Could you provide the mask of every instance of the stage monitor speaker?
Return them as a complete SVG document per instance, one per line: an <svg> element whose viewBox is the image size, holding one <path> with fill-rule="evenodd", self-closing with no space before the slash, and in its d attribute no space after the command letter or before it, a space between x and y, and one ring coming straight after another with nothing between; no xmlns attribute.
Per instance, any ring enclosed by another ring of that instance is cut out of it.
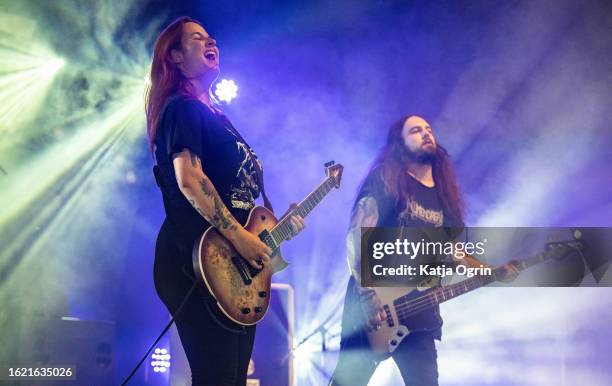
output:
<svg viewBox="0 0 612 386"><path fill-rule="evenodd" d="M64 385L68 382L81 385L96 386L114 385L114 350L115 326L114 322L96 321L88 321L65 317L55 317L53 318L41 318L22 329L19 340L19 358L18 363L22 365L47 367L55 365L69 365L76 366L76 381L53 381L49 380L31 381L23 381L22 385L35 386L42 385L47 386L56 385Z"/></svg>

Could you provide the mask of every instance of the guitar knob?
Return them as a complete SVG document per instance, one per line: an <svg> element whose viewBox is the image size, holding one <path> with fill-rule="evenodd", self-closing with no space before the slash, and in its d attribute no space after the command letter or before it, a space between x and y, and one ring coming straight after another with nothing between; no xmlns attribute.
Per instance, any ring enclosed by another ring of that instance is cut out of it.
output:
<svg viewBox="0 0 612 386"><path fill-rule="evenodd" d="M262 307L255 307L255 313L261 313L263 309Z"/></svg>
<svg viewBox="0 0 612 386"><path fill-rule="evenodd" d="M400 337L404 336L404 333L401 331L397 331L397 336Z"/></svg>
<svg viewBox="0 0 612 386"><path fill-rule="evenodd" d="M267 296L267 292L265 291L259 291L258 294L260 298L265 298Z"/></svg>
<svg viewBox="0 0 612 386"><path fill-rule="evenodd" d="M390 341L390 343L392 346L396 346L398 344L397 340L394 339Z"/></svg>
<svg viewBox="0 0 612 386"><path fill-rule="evenodd" d="M245 315L250 313L251 312L250 308L242 308L241 311L244 315L245 313Z"/></svg>

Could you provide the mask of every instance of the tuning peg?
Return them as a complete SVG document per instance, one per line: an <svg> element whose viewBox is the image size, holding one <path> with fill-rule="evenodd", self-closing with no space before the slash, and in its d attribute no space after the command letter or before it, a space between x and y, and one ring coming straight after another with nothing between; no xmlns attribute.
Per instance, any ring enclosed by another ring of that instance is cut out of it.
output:
<svg viewBox="0 0 612 386"><path fill-rule="evenodd" d="M331 160L333 161L330 161L324 164L324 167L328 168L329 167L333 166L335 163L335 161Z"/></svg>

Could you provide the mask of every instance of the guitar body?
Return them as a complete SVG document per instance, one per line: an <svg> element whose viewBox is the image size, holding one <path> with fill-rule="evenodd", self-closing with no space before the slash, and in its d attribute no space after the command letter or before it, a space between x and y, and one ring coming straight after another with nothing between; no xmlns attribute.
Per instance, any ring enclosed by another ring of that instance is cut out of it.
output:
<svg viewBox="0 0 612 386"><path fill-rule="evenodd" d="M195 276L201 286L205 287L212 295L221 311L232 321L238 324L247 326L256 324L266 315L270 302L271 276L287 267L288 263L280 256L280 243L292 237L293 231L290 221L292 215L299 215L304 219L333 188L339 188L343 166L332 161L325 164L326 179L300 203L279 220L266 208L257 206L250 211L244 229L258 236L272 251L270 262L266 264L263 269L254 268L237 252L230 242L213 227L209 227L194 245L192 259Z"/></svg>
<svg viewBox="0 0 612 386"><path fill-rule="evenodd" d="M260 321L266 313L270 302L271 276L288 265L277 249L271 259L270 263L256 273L248 262L239 255L230 242L213 227L209 227L195 244L193 254L193 265L197 280L206 287L216 300L220 309L230 320L242 325L253 325ZM278 222L274 214L265 208L257 206L250 211L245 227L246 230L256 235L271 230Z"/></svg>
<svg viewBox="0 0 612 386"><path fill-rule="evenodd" d="M407 336L412 332L421 332L436 329L440 327L442 322L441 318L435 317L432 313L428 312L412 314L408 317L403 316L408 310L405 305L397 306L394 304L397 299L401 298L405 301L413 300L418 301L426 292L431 290L429 284L417 287L373 287L374 290L381 301L387 317L378 330L370 328L366 328L367 339L371 349L382 360L391 355L403 340ZM432 319L434 316L436 320Z"/></svg>

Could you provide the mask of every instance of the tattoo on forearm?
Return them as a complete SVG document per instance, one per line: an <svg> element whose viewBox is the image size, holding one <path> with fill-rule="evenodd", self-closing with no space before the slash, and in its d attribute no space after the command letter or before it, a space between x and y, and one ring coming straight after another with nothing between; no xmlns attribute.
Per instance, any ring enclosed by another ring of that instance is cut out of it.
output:
<svg viewBox="0 0 612 386"><path fill-rule="evenodd" d="M189 199L190 204L191 204L201 216L208 220L208 216L206 216L204 212L198 207L195 201L196 200Z"/></svg>
<svg viewBox="0 0 612 386"><path fill-rule="evenodd" d="M214 197L215 209L215 216L218 221L223 229L229 229L233 230L237 227L234 224L233 227L231 222L227 215L229 213L221 199L217 196Z"/></svg>
<svg viewBox="0 0 612 386"><path fill-rule="evenodd" d="M204 176L200 179L199 183L201 191L210 204L210 209L206 211L199 207L194 199L188 199L189 202L199 214L207 220L210 224L219 229L228 230L233 231L237 229L237 222L226 207L216 191L210 180ZM200 162L196 155L191 157L192 164ZM212 213L206 213L212 211Z"/></svg>
<svg viewBox="0 0 612 386"><path fill-rule="evenodd" d="M235 221L231 214L225 206L218 194L214 189L211 182L205 178L200 179L200 185L202 193L208 198L212 200L213 206L213 216L205 217L214 227L221 229L236 230L237 228Z"/></svg>
<svg viewBox="0 0 612 386"><path fill-rule="evenodd" d="M219 196L212 183L205 175L199 180L200 189L207 201L205 205L206 210L200 207L193 197L188 199L189 202L198 213L207 221L216 228L220 229L233 231L239 228L237 223ZM201 162L198 156L188 149L184 149L189 155L191 164L194 168L201 166Z"/></svg>

